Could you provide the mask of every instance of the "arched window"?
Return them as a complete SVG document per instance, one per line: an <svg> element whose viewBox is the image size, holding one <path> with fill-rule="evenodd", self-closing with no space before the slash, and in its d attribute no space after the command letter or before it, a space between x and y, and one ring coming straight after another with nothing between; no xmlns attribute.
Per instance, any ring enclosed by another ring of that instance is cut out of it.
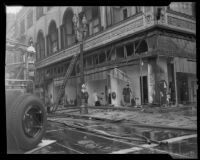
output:
<svg viewBox="0 0 200 160"><path fill-rule="evenodd" d="M42 59L44 58L45 54L45 41L44 36L42 31L39 31L37 38L37 43L36 47L37 55L37 60Z"/></svg>
<svg viewBox="0 0 200 160"><path fill-rule="evenodd" d="M48 38L47 39L48 50L48 54L50 54L54 53L58 51L58 29L57 29L55 21L52 21L49 26Z"/></svg>
<svg viewBox="0 0 200 160"><path fill-rule="evenodd" d="M72 9L68 8L65 12L63 18L63 20L61 28L61 48L63 49L68 47L75 43L75 33L74 31L72 19L73 19L73 13Z"/></svg>

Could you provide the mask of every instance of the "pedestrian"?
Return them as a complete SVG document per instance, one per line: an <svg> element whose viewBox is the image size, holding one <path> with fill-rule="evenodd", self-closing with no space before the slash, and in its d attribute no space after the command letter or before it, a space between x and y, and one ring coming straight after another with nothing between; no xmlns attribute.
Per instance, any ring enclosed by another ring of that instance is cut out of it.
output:
<svg viewBox="0 0 200 160"><path fill-rule="evenodd" d="M170 93L168 91L167 96L167 101L166 99L167 103L167 106L171 105L170 104Z"/></svg>

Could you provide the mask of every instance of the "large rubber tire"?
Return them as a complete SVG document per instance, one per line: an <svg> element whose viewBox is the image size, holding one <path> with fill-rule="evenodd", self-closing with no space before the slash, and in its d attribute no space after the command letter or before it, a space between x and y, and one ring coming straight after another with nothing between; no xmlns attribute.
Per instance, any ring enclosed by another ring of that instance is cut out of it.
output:
<svg viewBox="0 0 200 160"><path fill-rule="evenodd" d="M7 114L7 126L12 132L12 136L16 139L17 143L17 146L22 150L29 150L35 147L41 140L44 134L46 125L46 111L43 104L40 99L39 100L36 96L29 94L24 94L22 95L17 97L17 100L14 101L16 102L11 105L13 106L9 106L9 110ZM23 118L25 114L26 111L31 109L31 107L34 107L40 110L41 112L41 122L42 127L34 137L31 137L26 134L24 129L23 122Z"/></svg>

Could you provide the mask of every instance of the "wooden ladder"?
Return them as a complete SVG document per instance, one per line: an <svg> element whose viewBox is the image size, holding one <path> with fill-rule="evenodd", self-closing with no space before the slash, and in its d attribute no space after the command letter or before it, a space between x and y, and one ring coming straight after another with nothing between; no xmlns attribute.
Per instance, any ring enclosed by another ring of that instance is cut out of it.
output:
<svg viewBox="0 0 200 160"><path fill-rule="evenodd" d="M53 107L52 112L55 112L57 110L59 103L60 99L61 99L65 92L65 87L72 72L74 65L76 62L78 55L77 53L76 55L74 55L71 61L70 66L69 66L67 71L64 77L63 84L62 82L61 88L60 88L56 98L56 100Z"/></svg>

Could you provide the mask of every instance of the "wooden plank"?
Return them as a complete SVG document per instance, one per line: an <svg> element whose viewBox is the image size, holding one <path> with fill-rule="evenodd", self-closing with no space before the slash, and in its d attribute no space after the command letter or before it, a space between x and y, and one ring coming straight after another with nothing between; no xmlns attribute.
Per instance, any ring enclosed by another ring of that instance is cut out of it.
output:
<svg viewBox="0 0 200 160"><path fill-rule="evenodd" d="M38 150L47 146L56 142L56 140L42 140L42 142L38 144L39 145L35 148L29 151L25 152L25 154L30 154Z"/></svg>

